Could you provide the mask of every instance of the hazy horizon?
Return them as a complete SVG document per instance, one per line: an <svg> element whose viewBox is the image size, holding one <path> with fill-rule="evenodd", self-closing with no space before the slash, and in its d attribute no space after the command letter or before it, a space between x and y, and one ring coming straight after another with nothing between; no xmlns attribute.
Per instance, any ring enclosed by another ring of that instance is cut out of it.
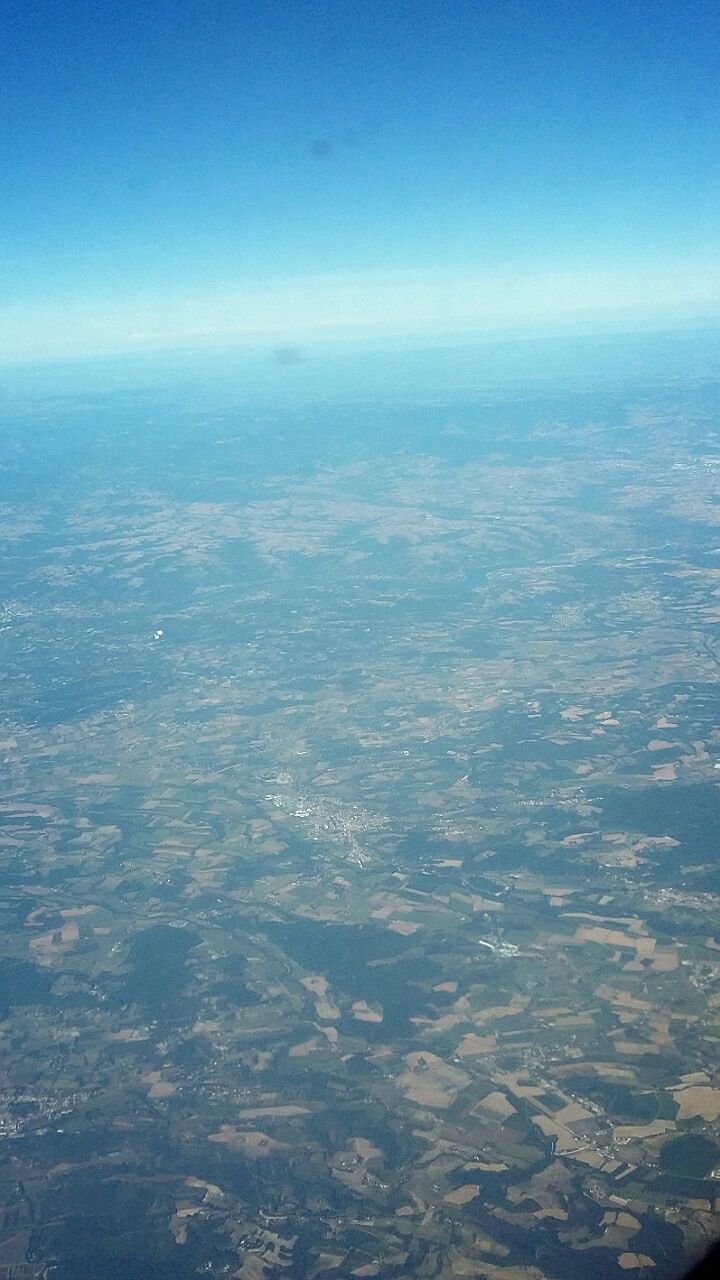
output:
<svg viewBox="0 0 720 1280"><path fill-rule="evenodd" d="M720 96L715 70L720 42L712 4L588 2L580 6L527 1L446 7L424 0L353 5L216 3L209 9L189 0L147 8L133 0L118 15L82 1L29 7L11 0L1 64L6 117L0 145L7 180L0 220L0 360L230 343L307 344L341 337L440 339L553 327L665 327L720 318L717 121Z"/></svg>

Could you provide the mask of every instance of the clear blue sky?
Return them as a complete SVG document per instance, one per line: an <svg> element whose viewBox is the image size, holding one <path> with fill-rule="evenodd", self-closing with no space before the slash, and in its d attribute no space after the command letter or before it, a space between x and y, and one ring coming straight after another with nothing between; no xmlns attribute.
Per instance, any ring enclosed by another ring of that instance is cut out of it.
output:
<svg viewBox="0 0 720 1280"><path fill-rule="evenodd" d="M720 315L720 20L716 0L384 0L258 0L159 0L112 2L6 0L1 47L0 357L259 336L280 341L348 333L473 331L554 321L700 319Z"/></svg>

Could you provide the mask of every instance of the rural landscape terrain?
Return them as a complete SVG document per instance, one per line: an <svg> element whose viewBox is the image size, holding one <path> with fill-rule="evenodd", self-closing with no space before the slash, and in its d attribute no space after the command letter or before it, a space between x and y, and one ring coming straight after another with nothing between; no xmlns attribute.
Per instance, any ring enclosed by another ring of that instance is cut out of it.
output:
<svg viewBox="0 0 720 1280"><path fill-rule="evenodd" d="M567 386L454 383L408 397L402 389L336 391L327 399L287 387L306 373L289 360L269 369L267 394L207 390L5 393L0 461L0 908L0 1274L4 1280L224 1276L245 1280L416 1279L555 1280L675 1277L717 1237L720 1207L720 722L720 459L715 384L662 374Z"/></svg>

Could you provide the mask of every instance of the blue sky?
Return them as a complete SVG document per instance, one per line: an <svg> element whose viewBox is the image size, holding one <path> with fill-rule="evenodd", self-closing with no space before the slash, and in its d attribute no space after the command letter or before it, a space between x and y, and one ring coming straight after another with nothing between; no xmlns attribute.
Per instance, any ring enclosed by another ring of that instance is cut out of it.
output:
<svg viewBox="0 0 720 1280"><path fill-rule="evenodd" d="M720 316L719 188L720 28L716 4L698 0L487 0L296 1L186 0L91 4L74 0L6 0L0 71L2 92L0 244L0 355L7 358L225 341L311 341L314 337L478 333L543 327L705 322Z"/></svg>

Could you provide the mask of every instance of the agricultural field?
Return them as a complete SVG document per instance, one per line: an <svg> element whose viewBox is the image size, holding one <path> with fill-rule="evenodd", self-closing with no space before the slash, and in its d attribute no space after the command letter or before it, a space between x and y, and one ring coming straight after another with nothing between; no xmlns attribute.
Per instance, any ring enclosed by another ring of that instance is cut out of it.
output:
<svg viewBox="0 0 720 1280"><path fill-rule="evenodd" d="M6 501L0 512L0 1039L2 1046L0 1276L73 1280L92 1275L185 1277L560 1280L675 1276L720 1233L720 723L720 471L716 385L704 377L655 377L491 389L468 378L411 395L389 390L227 390L142 388L135 393L7 394L0 456Z"/></svg>

